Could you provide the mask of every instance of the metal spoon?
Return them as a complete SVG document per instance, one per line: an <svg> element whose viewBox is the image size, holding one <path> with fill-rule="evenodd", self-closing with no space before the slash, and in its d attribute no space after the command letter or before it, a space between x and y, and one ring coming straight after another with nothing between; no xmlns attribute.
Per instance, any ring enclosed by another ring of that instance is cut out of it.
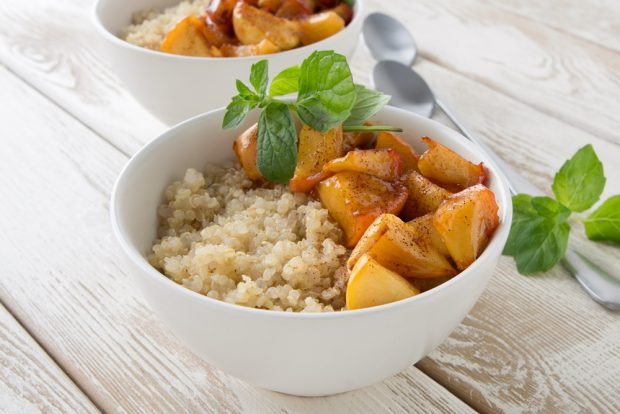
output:
<svg viewBox="0 0 620 414"><path fill-rule="evenodd" d="M437 105L464 136L479 146L497 165L506 179L513 194L524 193L535 195L544 195L541 191L525 179L495 153L467 130L453 115L441 101L436 98L425 80L410 67L417 54L415 42L406 28L395 19L382 13L373 13L364 21L363 34L365 42L374 57L382 61L376 64L372 74L375 88L393 96L389 104L420 114L426 117L431 117ZM584 289L594 300L610 310L620 311L620 282L569 246L562 264L574 276ZM408 38L412 41L408 44L404 41Z"/></svg>

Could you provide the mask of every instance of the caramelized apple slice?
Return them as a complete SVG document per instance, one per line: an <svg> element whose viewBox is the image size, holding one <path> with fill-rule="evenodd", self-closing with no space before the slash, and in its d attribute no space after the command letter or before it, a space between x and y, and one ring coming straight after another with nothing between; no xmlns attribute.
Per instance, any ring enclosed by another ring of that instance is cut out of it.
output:
<svg viewBox="0 0 620 414"><path fill-rule="evenodd" d="M442 204L435 213L433 219L434 225L444 242L451 256L460 270L467 268L478 256L483 250L499 223L498 208L493 192L482 185L475 185L449 197Z"/></svg>
<svg viewBox="0 0 620 414"><path fill-rule="evenodd" d="M267 39L263 39L260 43L253 45L242 45L226 44L222 45L220 49L223 56L230 57L255 56L260 55L272 54L281 50L275 45Z"/></svg>
<svg viewBox="0 0 620 414"><path fill-rule="evenodd" d="M254 124L236 138L233 144L233 149L247 177L252 180L258 180L263 178L257 167L256 162L257 155L258 125Z"/></svg>
<svg viewBox="0 0 620 414"><path fill-rule="evenodd" d="M323 170L330 173L335 173L343 171L353 171L362 172L382 179L388 181L394 181L401 177L402 169L402 161L399 154L392 148L377 150L356 150L350 151L343 157L337 158L330 161L324 165Z"/></svg>
<svg viewBox="0 0 620 414"><path fill-rule="evenodd" d="M204 19L204 23L205 23L202 27L202 32L204 36L208 43L212 46L219 47L225 44L231 44L235 42L234 37L229 36L226 31L226 27L216 24L208 14Z"/></svg>
<svg viewBox="0 0 620 414"><path fill-rule="evenodd" d="M347 24L352 20L353 14L353 10L350 5L343 1L340 4L330 10L337 14L344 20L345 24Z"/></svg>
<svg viewBox="0 0 620 414"><path fill-rule="evenodd" d="M484 182L486 176L486 172L482 163L476 165L466 160L457 153L427 137L421 138L430 148L420 156L418 164L419 171L428 178L443 185L460 190Z"/></svg>
<svg viewBox="0 0 620 414"><path fill-rule="evenodd" d="M304 0L284 0L278 8L275 14L278 17L289 19L297 19L309 16L313 13L312 12Z"/></svg>
<svg viewBox="0 0 620 414"><path fill-rule="evenodd" d="M428 279L420 279L412 278L407 280L421 292L425 292L438 286L444 283L452 278L452 276L447 277L440 277Z"/></svg>
<svg viewBox="0 0 620 414"><path fill-rule="evenodd" d="M394 133L385 131L383 131L378 133L375 147L378 149L389 148L395 149L400 155L403 161L403 171L406 172L412 170L417 170L418 158L419 158L412 146L407 143Z"/></svg>
<svg viewBox="0 0 620 414"><path fill-rule="evenodd" d="M195 16L188 16L177 23L167 34L161 43L160 50L167 53L189 56L211 56L210 51L210 45L202 33L206 28L204 20Z"/></svg>
<svg viewBox="0 0 620 414"><path fill-rule="evenodd" d="M402 211L401 215L406 221L435 211L443 201L451 195L449 191L435 184L416 171L412 171L404 177L404 183L408 190L409 194L408 199Z"/></svg>
<svg viewBox="0 0 620 414"><path fill-rule="evenodd" d="M389 303L408 298L418 294L419 290L398 274L384 267L368 255L364 255L357 262L351 273L347 286L346 295L346 307L350 310L365 308Z"/></svg>
<svg viewBox="0 0 620 414"><path fill-rule="evenodd" d="M375 137L375 133L371 131L358 131L354 132L345 132L343 135L344 139L343 146L345 152L355 149L369 149L371 144ZM369 123L365 123L365 125L370 125Z"/></svg>
<svg viewBox="0 0 620 414"><path fill-rule="evenodd" d="M334 11L327 11L314 14L300 20L301 33L300 40L303 45L308 45L317 42L333 35L343 29L345 25L345 21Z"/></svg>
<svg viewBox="0 0 620 414"><path fill-rule="evenodd" d="M407 222L408 226L423 237L430 239L434 248L441 254L446 257L450 257L450 253L447 248L443 239L435 227L433 220L434 214L430 213Z"/></svg>
<svg viewBox="0 0 620 414"><path fill-rule="evenodd" d="M348 268L354 267L358 259L365 254L369 254L382 265L406 278L428 278L452 276L457 273L444 254L436 247L431 235L427 232L418 229L403 222L398 217L385 214L371 225L353 251L347 263Z"/></svg>
<svg viewBox="0 0 620 414"><path fill-rule="evenodd" d="M323 166L329 161L342 155L343 147L343 140L342 127L339 126L324 133L315 130L304 124L299 133L298 158L293 178L290 180L289 185L292 191L297 192L308 192L314 188L318 183L331 174L323 172Z"/></svg>
<svg viewBox="0 0 620 414"><path fill-rule="evenodd" d="M320 182L317 187L319 199L330 214L340 225L345 235L345 246L351 248L355 246L371 223L379 216L384 213L398 214L407 198L406 189L399 183L391 183L364 173L346 171L338 173Z"/></svg>
<svg viewBox="0 0 620 414"><path fill-rule="evenodd" d="M252 6L242 1L238 1L233 11L233 25L235 33L240 42L247 45L258 44L264 39L268 39L272 43L282 50L286 50L291 49L299 45L301 31L299 22L285 19L277 17L268 12Z"/></svg>

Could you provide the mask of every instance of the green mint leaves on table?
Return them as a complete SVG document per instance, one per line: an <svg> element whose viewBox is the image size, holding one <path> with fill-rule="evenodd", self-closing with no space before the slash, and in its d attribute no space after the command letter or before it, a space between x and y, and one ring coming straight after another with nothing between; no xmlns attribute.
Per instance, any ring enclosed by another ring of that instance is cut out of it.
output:
<svg viewBox="0 0 620 414"><path fill-rule="evenodd" d="M391 97L368 89L363 86L354 84L350 69L345 57L332 51L315 51L298 66L292 66L279 73L269 85L267 60L262 60L252 65L250 73L250 83L253 89L237 79L236 85L238 94L232 98L226 109L222 125L224 129L236 128L243 122L249 112L257 107L263 109L259 117L257 155L257 166L262 175L269 181L280 183L287 183L294 174L297 158L297 134L291 112L295 113L303 123L322 133L343 123L343 131L387 130L402 131L398 128L374 125L369 127L361 124L374 115L386 105ZM296 101L290 102L275 99L275 97L297 93Z"/></svg>
<svg viewBox="0 0 620 414"><path fill-rule="evenodd" d="M503 254L514 257L519 273L530 274L550 270L564 257L568 244L570 229L569 219L573 212L582 212L589 209L599 200L606 182L602 165L591 145L585 145L571 159L567 160L555 176L552 188L556 199L544 196L536 197L524 194L519 194L513 197L513 219L509 236ZM590 240L610 242L620 244L620 195L616 195L607 200L583 221L587 236Z"/></svg>

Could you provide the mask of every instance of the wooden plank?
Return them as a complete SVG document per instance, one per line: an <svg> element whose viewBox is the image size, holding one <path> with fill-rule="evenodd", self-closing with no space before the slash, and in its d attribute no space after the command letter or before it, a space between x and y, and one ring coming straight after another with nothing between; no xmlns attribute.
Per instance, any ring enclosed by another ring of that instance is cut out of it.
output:
<svg viewBox="0 0 620 414"><path fill-rule="evenodd" d="M452 5L453 11L423 1L405 4L396 15L406 20L415 31L423 51L435 48L417 32L432 32L431 24L440 24L435 33L448 53L462 37L461 46L475 45L477 41L494 53L476 54L477 63L464 55L472 48L461 48L464 53L441 54L458 66L463 61L469 69L461 76L433 64L421 63L418 69L471 127L539 186L548 185L554 172L565 158L586 142L592 142L607 165L607 177L618 177L616 139L575 121L563 105L559 105L560 121L547 115L556 113L539 104L546 93L550 93L552 99L576 100L566 105L584 105L580 116L600 117L600 129L615 130L607 118L617 113L618 103L609 101L609 82L613 82L613 66L604 59L589 70L573 65L572 57L560 48L572 39L508 13L494 11L477 13L482 6L467 2ZM516 275L509 259L503 259L497 276L464 325L437 351L419 366L479 410L516 410L527 407L533 411L562 406L568 410L583 407L611 412L617 411L618 354L613 345L618 338L606 330L619 328L617 316L607 313L587 298L573 280L559 270L539 278L529 279ZM545 58L544 53L520 63L510 59L530 56L529 45L534 50L551 48L559 64L548 80L544 81L545 70L555 61ZM11 51L13 57L3 61L32 84L28 70L37 66ZM354 70L359 79L366 78L372 63L361 47L354 60ZM586 244L599 255L601 263L613 268L617 262L617 250ZM81 96L52 94L42 87L38 87L71 112ZM588 75L606 72L602 84L584 94ZM499 39L513 39L505 44L507 52L485 44L496 32ZM568 50L591 56L592 45L579 41ZM503 88L523 89L528 99L516 94L513 100ZM476 81L488 74L493 83L486 88ZM99 130L97 117L85 119L89 127ZM607 193L619 190L610 178ZM41 74L40 85L46 85L46 75L54 79L53 72L48 75ZM595 373L591 364L599 364L606 368ZM601 397L604 403L591 403L592 396ZM42 46L30 41L25 43L39 50ZM92 72L81 71L78 76L92 76ZM110 108L102 107L99 115L104 115ZM536 62L542 62L542 69L538 72ZM521 35L524 27L531 37ZM570 86L574 80L576 86L574 92ZM561 64L567 62L570 72ZM504 332L504 326L515 331ZM484 62L490 56L496 60ZM519 386L507 386L516 381ZM370 9L379 5L371 2Z"/></svg>
<svg viewBox="0 0 620 414"><path fill-rule="evenodd" d="M0 412L7 413L92 413L99 412L88 398L55 363L49 356L8 312L4 307L0 304Z"/></svg>
<svg viewBox="0 0 620 414"><path fill-rule="evenodd" d="M555 29L587 40L609 49L620 51L620 2L613 0L590 0L586 5L583 1L575 0L551 1L509 0L494 0L490 2L495 7L509 11L523 17L551 27Z"/></svg>
<svg viewBox="0 0 620 414"><path fill-rule="evenodd" d="M405 0L395 0L389 4L393 15L404 23L414 33L422 57L498 91L566 123L612 142L620 143L617 132L620 128L620 119L617 115L620 92L620 54L587 41L568 35L515 14L494 8L475 0L452 1L448 0L423 0L412 2ZM381 2L371 1L367 9L386 11Z"/></svg>
<svg viewBox="0 0 620 414"><path fill-rule="evenodd" d="M7 0L0 3L0 62L35 88L58 103L126 154L131 154L145 142L162 131L164 126L137 103L123 87L107 65L107 59L100 52L100 39L94 29L90 15L94 1L68 0L61 3L42 1L25 2L18 0Z"/></svg>
<svg viewBox="0 0 620 414"><path fill-rule="evenodd" d="M164 328L147 307L131 283L122 263L122 254L112 237L108 214L109 192L114 179L128 158L5 70L0 70L0 88L9 99L0 101L3 127L16 139L3 139L4 149L0 154L0 174L7 197L1 206L0 227L13 236L0 239L0 250L6 254L0 286L0 297L64 368L104 411L153 412L273 412L280 409L286 412L423 412L469 412L467 406L414 367L381 384L355 392L321 399L296 398L256 389L208 366L192 354Z"/></svg>

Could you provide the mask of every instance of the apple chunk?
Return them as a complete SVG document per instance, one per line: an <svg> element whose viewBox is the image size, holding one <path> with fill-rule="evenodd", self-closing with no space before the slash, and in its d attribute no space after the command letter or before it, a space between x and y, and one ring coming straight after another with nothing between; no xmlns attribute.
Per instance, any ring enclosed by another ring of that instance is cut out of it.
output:
<svg viewBox="0 0 620 414"><path fill-rule="evenodd" d="M252 6L242 1L238 1L234 7L232 20L235 34L241 43L247 45L259 44L263 39L267 39L281 50L286 50L291 49L299 45L301 31L299 22L278 17L268 12Z"/></svg>
<svg viewBox="0 0 620 414"><path fill-rule="evenodd" d="M419 290L398 274L384 267L375 260L370 255L364 255L357 262L351 273L347 286L346 293L346 303L347 309L352 310L376 306L393 302L411 297L419 293Z"/></svg>
<svg viewBox="0 0 620 414"><path fill-rule="evenodd" d="M444 200L449 197L452 193L432 182L416 171L412 171L404 177L404 183L408 190L409 194L408 199L403 209L402 215L404 219L409 220L435 211Z"/></svg>
<svg viewBox="0 0 620 414"><path fill-rule="evenodd" d="M390 183L373 176L364 173L345 171L336 174L320 182L317 188L320 201L334 219L339 223L345 234L345 245L350 248L355 246L371 223L379 216L384 213L398 214L402 208L407 197L406 189L400 183Z"/></svg>
<svg viewBox="0 0 620 414"><path fill-rule="evenodd" d="M486 177L486 172L482 163L475 164L465 159L457 153L427 137L421 139L430 147L420 157L418 164L419 171L426 177L433 181L437 182L452 189L461 190L476 184L483 183Z"/></svg>
<svg viewBox="0 0 620 414"><path fill-rule="evenodd" d="M304 45L308 45L324 39L342 30L345 26L345 20L332 10L319 13L313 14L299 20L301 29L300 41Z"/></svg>
<svg viewBox="0 0 620 414"><path fill-rule="evenodd" d="M299 133L298 158L293 177L288 184L293 192L308 192L314 188L318 183L329 175L323 171L323 166L332 159L340 157L343 151L343 135L341 125L324 133L315 130L304 124Z"/></svg>
<svg viewBox="0 0 620 414"><path fill-rule="evenodd" d="M402 159L403 163L403 173L412 170L417 170L418 159L419 157L411 145L406 142L396 134L391 132L383 131L378 133L375 146L376 149L392 148L398 152Z"/></svg>
<svg viewBox="0 0 620 414"><path fill-rule="evenodd" d="M371 224L351 254L347 262L347 268L352 269L363 254L368 254L385 267L407 278L428 278L452 276L457 273L445 254L446 249L436 245L437 241L430 231L426 231L424 226L408 225L395 215L383 214Z"/></svg>
<svg viewBox="0 0 620 414"><path fill-rule="evenodd" d="M467 268L479 255L487 244L493 233L499 224L498 207L493 192L482 185L475 185L449 197L438 209L434 214L433 223L444 242L459 270Z"/></svg>
<svg viewBox="0 0 620 414"><path fill-rule="evenodd" d="M179 21L167 34L160 45L160 50L167 53L190 56L211 56L211 46L208 42L203 33L206 28L204 20L194 16L189 16Z"/></svg>
<svg viewBox="0 0 620 414"><path fill-rule="evenodd" d="M245 173L249 179L254 180L262 179L262 176L257 167L256 161L257 155L257 137L258 125L254 124L249 128L237 137L233 144L233 149Z"/></svg>
<svg viewBox="0 0 620 414"><path fill-rule="evenodd" d="M362 172L382 179L388 181L395 181L400 177L402 170L402 161L400 155L393 149L392 148L377 150L354 150L350 151L343 157L334 159L324 165L323 170L330 173L335 173L345 171L353 171Z"/></svg>

